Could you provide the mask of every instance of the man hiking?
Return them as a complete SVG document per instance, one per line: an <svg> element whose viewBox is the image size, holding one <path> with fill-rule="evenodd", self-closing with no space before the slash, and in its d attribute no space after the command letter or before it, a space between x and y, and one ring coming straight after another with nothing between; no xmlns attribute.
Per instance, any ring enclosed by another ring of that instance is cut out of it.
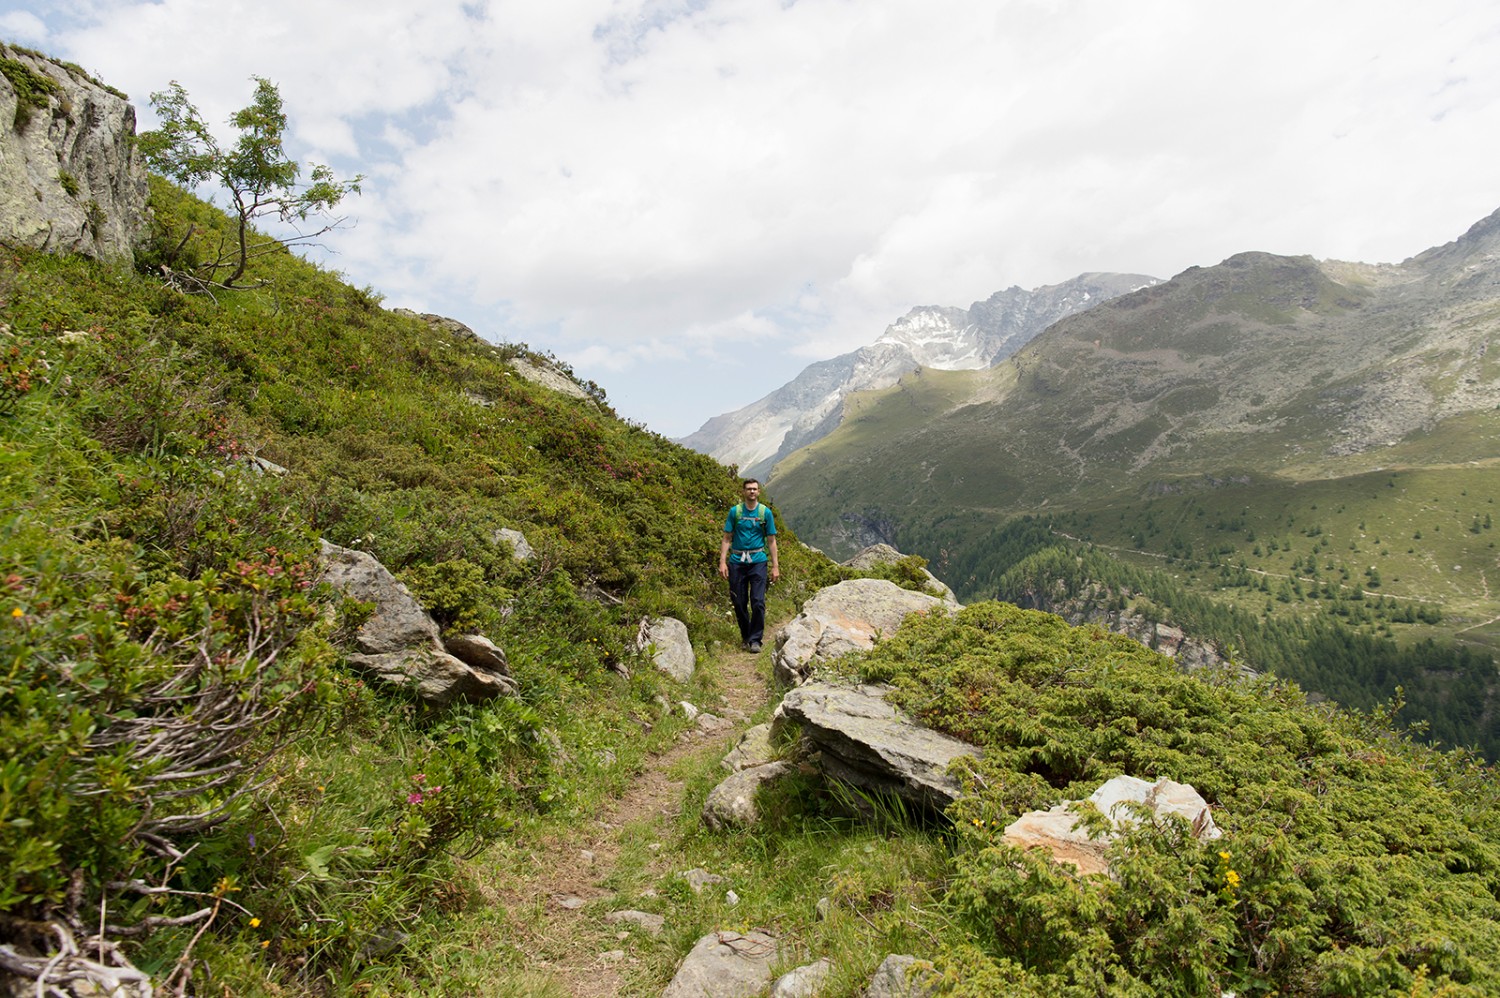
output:
<svg viewBox="0 0 1500 998"><path fill-rule="evenodd" d="M758 654L762 646L768 566L770 580L779 581L779 558L774 517L769 507L759 502L760 484L755 478L742 481L743 502L731 508L725 522L719 565L720 575L728 580L731 599L745 650Z"/></svg>

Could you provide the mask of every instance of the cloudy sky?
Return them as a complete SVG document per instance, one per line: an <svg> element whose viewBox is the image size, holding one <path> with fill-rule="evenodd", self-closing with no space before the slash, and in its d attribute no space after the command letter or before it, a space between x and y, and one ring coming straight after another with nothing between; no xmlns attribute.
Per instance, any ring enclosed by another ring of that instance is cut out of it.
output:
<svg viewBox="0 0 1500 998"><path fill-rule="evenodd" d="M211 124L249 102L254 74L278 83L292 121L291 154L368 178L349 211L353 225L329 238L324 262L397 305L454 316L488 337L550 350L604 387L620 413L673 437L770 392L810 363L870 342L915 304L967 305L1013 284L1029 289L1099 269L1166 276L1249 249L1374 262L1396 261L1453 238L1500 206L1500 0L531 0L154 0L0 0L0 37L73 61L131 96L149 127L148 94L179 80Z"/></svg>

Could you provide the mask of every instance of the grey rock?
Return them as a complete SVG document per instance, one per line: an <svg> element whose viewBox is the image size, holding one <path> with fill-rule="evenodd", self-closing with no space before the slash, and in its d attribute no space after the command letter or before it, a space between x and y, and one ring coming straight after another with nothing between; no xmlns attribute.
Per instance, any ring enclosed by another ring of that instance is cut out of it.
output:
<svg viewBox="0 0 1500 998"><path fill-rule="evenodd" d="M935 993L935 985L923 982L931 965L910 955L893 954L887 957L876 970L866 994L868 998L927 998Z"/></svg>
<svg viewBox="0 0 1500 998"><path fill-rule="evenodd" d="M777 979L770 992L770 998L813 998L832 970L832 964L826 957L813 963L796 968Z"/></svg>
<svg viewBox="0 0 1500 998"><path fill-rule="evenodd" d="M686 624L675 617L644 618L639 625L635 646L638 653L650 655L654 666L660 671L681 683L689 682L692 678L696 667L696 658Z"/></svg>
<svg viewBox="0 0 1500 998"><path fill-rule="evenodd" d="M46 106L21 112L26 124L16 128L18 98L11 81L0 75L0 218L0 243L103 259L130 259L148 221L146 170L135 144L136 112L123 97L88 79L81 71L0 43L0 55L51 81L57 91L46 96Z"/></svg>
<svg viewBox="0 0 1500 998"><path fill-rule="evenodd" d="M880 565L892 564L900 561L906 556L889 544L878 543L864 548L842 564L860 571L868 571ZM929 593L942 599L955 608L960 606L956 596L950 588L924 567L923 572L927 579L926 588Z"/></svg>
<svg viewBox="0 0 1500 998"><path fill-rule="evenodd" d="M589 400L589 395L575 380L553 366L535 362L524 357L516 357L509 361L509 365L514 372L524 379L565 395L582 400Z"/></svg>
<svg viewBox="0 0 1500 998"><path fill-rule="evenodd" d="M1112 822L1112 830L1093 838L1080 826L1077 802L1064 802L1044 811L1027 812L1004 829L1003 841L1020 847L1045 849L1055 862L1073 865L1081 876L1109 873L1107 852L1118 831L1141 821L1141 809L1129 805L1141 805L1153 816L1175 814L1185 819L1198 839L1211 842L1223 835L1214 822L1209 805L1193 787L1164 778L1153 783L1132 776L1118 776L1101 785L1087 800Z"/></svg>
<svg viewBox="0 0 1500 998"><path fill-rule="evenodd" d="M432 313L418 313L413 310L402 308L395 308L393 313L424 322L435 330L452 336L456 339L478 342L480 339L473 329L458 320Z"/></svg>
<svg viewBox="0 0 1500 998"><path fill-rule="evenodd" d="M982 749L918 724L884 700L888 686L810 682L787 692L776 712L777 724L795 724L802 738L818 754L824 774L844 782L882 793L891 793L919 806L941 810L957 798L962 787L946 770L960 756L981 757Z"/></svg>
<svg viewBox="0 0 1500 998"><path fill-rule="evenodd" d="M606 921L612 924L628 923L636 925L651 935L656 936L660 935L664 928L665 921L662 915L630 909L607 913L604 917Z"/></svg>
<svg viewBox="0 0 1500 998"><path fill-rule="evenodd" d="M518 561L532 561L537 556L522 532L511 528L499 528L494 535L494 539L497 544L502 542L510 544L513 555Z"/></svg>
<svg viewBox="0 0 1500 998"><path fill-rule="evenodd" d="M768 934L754 931L745 934L729 931L717 931L702 937L685 958L661 998L749 998L762 993L771 981L771 970L778 951L777 940Z"/></svg>
<svg viewBox="0 0 1500 998"><path fill-rule="evenodd" d="M724 877L701 868L694 869L682 872L678 875L687 882L695 894L701 894L706 887L727 882Z"/></svg>
<svg viewBox="0 0 1500 998"><path fill-rule="evenodd" d="M773 658L774 674L780 683L792 685L805 680L816 665L852 651L872 649L878 637L892 634L909 614L949 608L950 604L937 597L904 589L889 581L876 579L853 579L821 590L805 603L802 612L780 632Z"/></svg>
<svg viewBox="0 0 1500 998"><path fill-rule="evenodd" d="M347 655L347 662L353 667L385 683L414 688L420 699L432 706L443 707L461 699L482 700L515 692L515 683L505 675L475 669L444 650L438 626L394 576L369 554L340 547L324 540L321 552L323 579L348 596L375 604L375 611L354 636L355 651Z"/></svg>
<svg viewBox="0 0 1500 998"><path fill-rule="evenodd" d="M758 766L771 761L775 758L776 753L771 741L771 726L768 722L751 727L745 731L733 750L725 756L721 763L722 767L729 771L734 772Z"/></svg>
<svg viewBox="0 0 1500 998"><path fill-rule="evenodd" d="M447 652L473 668L509 677L510 673L505 652L483 635L473 634L461 634L443 638L444 647Z"/></svg>
<svg viewBox="0 0 1500 998"><path fill-rule="evenodd" d="M752 827L758 823L759 816L754 799L761 787L783 776L793 768L789 763L777 761L734 772L710 792L702 809L702 819L710 829L717 830Z"/></svg>

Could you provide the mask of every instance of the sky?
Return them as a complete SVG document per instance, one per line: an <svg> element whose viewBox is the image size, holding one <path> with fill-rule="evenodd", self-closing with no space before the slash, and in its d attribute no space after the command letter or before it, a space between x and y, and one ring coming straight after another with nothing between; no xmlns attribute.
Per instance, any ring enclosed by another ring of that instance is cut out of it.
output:
<svg viewBox="0 0 1500 998"><path fill-rule="evenodd" d="M148 97L176 80L227 142L231 112L251 102L254 75L277 83L290 119L289 154L364 179L361 195L340 207L349 220L308 254L396 306L453 316L487 338L549 351L604 388L620 415L674 438L771 392L811 363L870 343L915 305L967 306L1011 285L1031 289L1097 270L1169 276L1246 250L1392 263L1454 238L1500 206L1500 0L536 0L26 0L0 0L0 37L75 63L132 97L144 130L155 123Z"/></svg>

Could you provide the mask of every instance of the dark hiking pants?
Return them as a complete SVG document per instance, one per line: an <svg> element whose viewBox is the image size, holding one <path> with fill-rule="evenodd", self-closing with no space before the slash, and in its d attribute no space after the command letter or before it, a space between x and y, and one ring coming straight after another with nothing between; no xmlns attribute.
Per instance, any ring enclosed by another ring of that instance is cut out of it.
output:
<svg viewBox="0 0 1500 998"><path fill-rule="evenodd" d="M761 642L763 638L765 605L768 575L768 561L746 563L730 561L728 581L731 599L743 642L747 644Z"/></svg>

